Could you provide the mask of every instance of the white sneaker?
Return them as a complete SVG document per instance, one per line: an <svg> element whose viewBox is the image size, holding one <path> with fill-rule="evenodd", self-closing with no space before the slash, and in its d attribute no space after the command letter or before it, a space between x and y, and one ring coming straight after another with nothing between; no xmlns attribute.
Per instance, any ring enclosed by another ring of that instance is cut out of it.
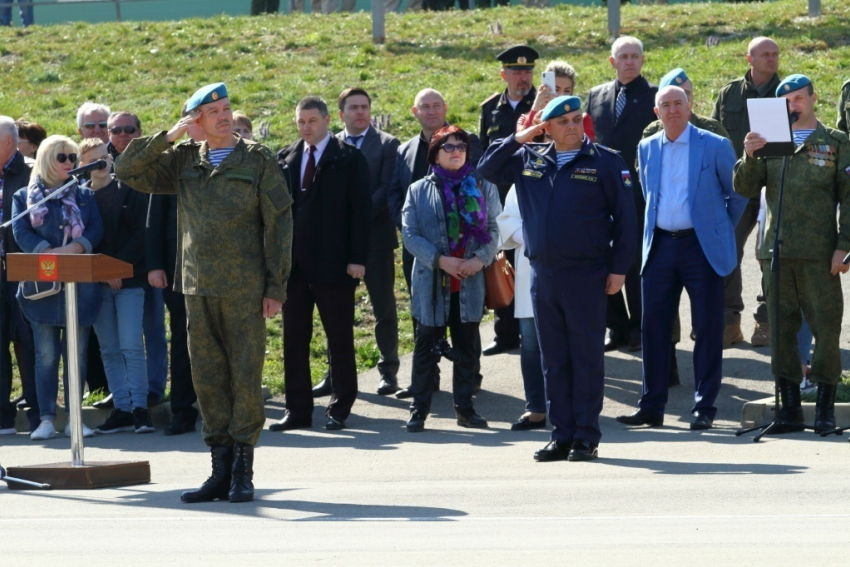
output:
<svg viewBox="0 0 850 567"><path fill-rule="evenodd" d="M53 422L45 420L40 423L37 429L30 434L31 440L45 440L57 437L56 436L56 431Z"/></svg>
<svg viewBox="0 0 850 567"><path fill-rule="evenodd" d="M12 428L4 428L0 429L0 435L11 435L16 434L17 431L15 427L10 427Z"/></svg>
<svg viewBox="0 0 850 567"><path fill-rule="evenodd" d="M816 388L816 384L812 383L807 377L803 377L802 381L800 385L800 390L803 392L807 392L812 390Z"/></svg>
<svg viewBox="0 0 850 567"><path fill-rule="evenodd" d="M89 438L94 436L94 431L92 430L83 423L83 438ZM65 426L64 435L70 438L71 434L70 423Z"/></svg>

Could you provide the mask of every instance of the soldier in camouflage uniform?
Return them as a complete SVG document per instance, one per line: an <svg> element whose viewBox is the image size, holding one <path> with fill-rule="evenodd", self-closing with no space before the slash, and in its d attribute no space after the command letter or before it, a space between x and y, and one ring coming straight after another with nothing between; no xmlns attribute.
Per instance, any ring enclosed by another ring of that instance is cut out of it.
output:
<svg viewBox="0 0 850 567"><path fill-rule="evenodd" d="M772 432L800 431L803 417L800 399L801 365L796 336L801 326L801 310L816 340L811 368L811 380L818 385L815 426L817 433L835 428L834 405L836 388L841 372L839 341L843 311L843 297L838 273L847 273L848 267L841 262L850 248L850 143L846 134L825 126L816 119L813 106L817 98L810 80L802 75L791 75L779 84L776 94L788 99L790 111L800 116L792 127L798 148L788 159L782 208L779 290L774 290L773 277L765 262L771 260L783 158L754 158L753 153L765 146L765 140L755 132L748 133L744 141L745 155L735 164L734 189L746 198L757 198L761 187L766 186L767 218L766 233L758 256L762 262L772 336L772 371L778 380L782 401L780 416L787 424ZM778 293L778 312L774 313L772 293ZM836 209L840 205L840 216L836 222ZM777 315L780 326L776 328Z"/></svg>
<svg viewBox="0 0 850 567"><path fill-rule="evenodd" d="M843 84L838 105L838 111L837 128L845 133L850 134L850 79Z"/></svg>
<svg viewBox="0 0 850 567"><path fill-rule="evenodd" d="M276 315L286 297L292 234L291 197L272 152L263 145L244 140L232 133L232 114L223 82L202 88L190 98L186 108L189 113L168 132L134 140L115 162L115 175L138 190L149 193L177 194L179 237L174 289L186 295L190 356L203 425L204 441L212 448L213 474L199 490L182 493L184 503L228 499L234 503L253 499L252 468L253 450L265 422L261 384L266 341L265 317ZM206 142L189 141L173 146L193 123L203 128Z"/></svg>

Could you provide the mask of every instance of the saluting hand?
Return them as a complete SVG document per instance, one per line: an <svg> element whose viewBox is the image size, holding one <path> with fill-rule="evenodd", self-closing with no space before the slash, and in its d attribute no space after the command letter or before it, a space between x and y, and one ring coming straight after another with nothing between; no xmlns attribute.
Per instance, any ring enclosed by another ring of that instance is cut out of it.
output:
<svg viewBox="0 0 850 567"><path fill-rule="evenodd" d="M765 139L756 133L751 132L746 135L744 142L744 148L748 156L752 158L754 157L754 152L764 147L767 143Z"/></svg>
<svg viewBox="0 0 850 567"><path fill-rule="evenodd" d="M167 134L167 138L168 142L173 143L182 138L186 133L188 129L199 117L201 113L193 112L179 120L171 129Z"/></svg>
<svg viewBox="0 0 850 567"><path fill-rule="evenodd" d="M539 136L545 132L545 127L549 121L527 127L515 135L515 140L520 143L523 144L533 141L535 137Z"/></svg>
<svg viewBox="0 0 850 567"><path fill-rule="evenodd" d="M625 275L615 274L609 274L607 278L606 285L606 293L609 295L613 295L619 292L623 286L625 282Z"/></svg>
<svg viewBox="0 0 850 567"><path fill-rule="evenodd" d="M832 260L831 274L836 275L839 273L843 274L848 272L850 270L850 266L843 264L844 257L847 255L847 251L841 250L836 250L833 255Z"/></svg>

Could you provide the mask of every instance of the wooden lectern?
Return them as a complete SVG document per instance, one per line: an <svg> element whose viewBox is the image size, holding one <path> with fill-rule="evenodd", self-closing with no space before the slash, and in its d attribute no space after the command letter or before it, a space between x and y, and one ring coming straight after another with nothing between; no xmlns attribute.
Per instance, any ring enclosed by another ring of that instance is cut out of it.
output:
<svg viewBox="0 0 850 567"><path fill-rule="evenodd" d="M8 468L8 476L43 484L50 488L67 489L97 488L123 486L150 482L150 468L148 462L101 462L85 463L83 453L81 390L78 355L77 283L102 282L107 280L132 277L133 269L130 264L101 254L84 255L66 254L19 254L6 254L8 281L36 281L61 282L65 283L66 305L66 336L69 385L65 394L70 416L72 462ZM25 484L13 482L9 477L9 488L16 489L30 488Z"/></svg>

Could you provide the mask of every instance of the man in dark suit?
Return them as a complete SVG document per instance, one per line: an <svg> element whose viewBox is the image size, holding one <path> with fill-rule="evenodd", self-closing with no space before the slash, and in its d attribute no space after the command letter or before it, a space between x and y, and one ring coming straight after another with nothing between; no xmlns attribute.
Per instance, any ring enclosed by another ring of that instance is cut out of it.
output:
<svg viewBox="0 0 850 567"><path fill-rule="evenodd" d="M0 278L0 354L0 434L14 434L17 409L10 399L13 375L10 346L14 341L16 358L23 385L24 398L29 408L27 413L29 418L31 431L39 426L39 409L35 391L34 347L32 331L22 314L16 299L17 282L7 282L5 260L3 257ZM0 115L0 223L8 221L12 216L12 204L14 192L28 186L33 162L25 157L17 150L18 140L18 131L13 118ZM11 226L0 231L0 245L3 254L21 252L14 239Z"/></svg>
<svg viewBox="0 0 850 567"><path fill-rule="evenodd" d="M421 125L420 133L399 146L395 160L394 172L387 196L387 201L392 222L401 231L401 213L409 187L417 181L425 177L430 171L427 156L428 147L434 132L447 125L446 118L448 107L441 93L431 88L426 88L417 93L411 111ZM410 293L413 256L403 247L402 252L402 264L405 280ZM483 153L478 137L470 133L470 163L476 163ZM411 397L412 393L407 387L396 392L396 397L402 399ZM417 323L414 319L413 326L415 335Z"/></svg>
<svg viewBox="0 0 850 567"><path fill-rule="evenodd" d="M357 395L357 377L353 334L355 289L365 274L369 254L370 232L373 218L369 166L363 152L329 134L330 117L326 103L320 97L310 96L301 100L296 107L296 122L301 140L278 152L278 161L293 193L294 203L293 264L287 287L287 299L283 307L286 416L269 428L273 431L312 427L313 396L311 389L310 360L313 308L317 306L327 336L329 355L333 365L332 392L326 413L328 430L343 429Z"/></svg>
<svg viewBox="0 0 850 567"><path fill-rule="evenodd" d="M591 117L595 131L595 142L619 151L626 163L631 177L635 181L634 196L640 230L642 229L644 202L634 167L638 144L646 127L656 119L654 112L654 97L658 88L650 83L640 74L645 58L640 40L630 36L623 36L614 41L609 61L618 76L615 80L593 88L587 96L586 111ZM607 322L609 333L605 347L609 351L627 345L630 351L641 350L640 332L641 310L640 279L637 263L633 264L626 277L625 289L628 311L622 293L609 296ZM636 248L636 258L640 250Z"/></svg>
<svg viewBox="0 0 850 567"><path fill-rule="evenodd" d="M736 267L735 228L746 206L746 200L734 192L732 178L736 157L729 140L690 124L691 106L685 90L671 84L657 94L656 110L664 130L644 140L639 145L639 173L646 202L641 273L643 289L643 392L636 413L617 417L617 421L629 425L663 425L671 354L671 326L678 312L679 299L683 288L687 290L691 303L696 339L694 351L695 401L691 430L704 430L711 427L717 410L714 403L719 391L722 377L723 300L724 278Z"/></svg>
<svg viewBox="0 0 850 567"><path fill-rule="evenodd" d="M394 290L395 274L394 251L398 246L398 237L387 207L387 192L393 177L396 153L399 146L398 139L376 128L371 125L371 99L365 90L358 88L346 88L338 98L339 115L345 126L344 130L336 135L338 139L356 146L365 156L369 164L373 219L371 229L370 246L364 279L376 321L375 338L381 357L377 365L382 378L376 392L380 395L394 394L398 389L397 373L399 368L398 347L398 319ZM313 397L331 394L331 368L319 385L313 388Z"/></svg>

